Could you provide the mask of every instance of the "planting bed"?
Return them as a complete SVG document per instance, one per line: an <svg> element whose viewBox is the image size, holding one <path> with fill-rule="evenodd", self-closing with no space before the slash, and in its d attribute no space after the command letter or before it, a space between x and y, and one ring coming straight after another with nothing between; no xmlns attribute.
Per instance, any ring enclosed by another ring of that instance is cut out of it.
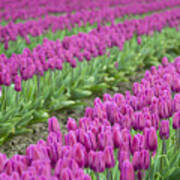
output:
<svg viewBox="0 0 180 180"><path fill-rule="evenodd" d="M122 180L179 180L180 176L180 0L95 0L72 0L33 1L23 0L19 1L3 0L0 4L0 149L0 180Z"/></svg>

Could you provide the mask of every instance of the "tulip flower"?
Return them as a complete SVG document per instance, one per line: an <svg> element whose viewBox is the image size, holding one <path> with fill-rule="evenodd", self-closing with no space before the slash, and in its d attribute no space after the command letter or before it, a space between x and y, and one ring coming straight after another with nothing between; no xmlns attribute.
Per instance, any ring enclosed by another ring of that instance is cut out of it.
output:
<svg viewBox="0 0 180 180"><path fill-rule="evenodd" d="M169 120L162 120L160 124L160 135L161 139L168 139L169 137L169 130L170 132L169 127Z"/></svg>
<svg viewBox="0 0 180 180"><path fill-rule="evenodd" d="M125 160L127 161L124 161L122 165L122 169L121 173L120 180L134 180L135 179L135 175L134 170L132 163L131 164L129 160Z"/></svg>

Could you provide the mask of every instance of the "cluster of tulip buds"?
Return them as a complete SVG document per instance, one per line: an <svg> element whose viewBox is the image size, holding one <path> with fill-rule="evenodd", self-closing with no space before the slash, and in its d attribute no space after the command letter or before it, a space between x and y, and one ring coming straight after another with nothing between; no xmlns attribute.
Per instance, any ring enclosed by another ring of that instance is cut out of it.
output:
<svg viewBox="0 0 180 180"><path fill-rule="evenodd" d="M156 14L150 16L143 19L135 20L128 20L121 24L114 25L114 24L109 27L99 27L86 34L87 33L80 33L71 37L67 37L61 42L58 40L52 41L45 39L44 40L42 45L38 45L32 52L29 49L25 48L22 54L18 55L14 54L8 59L4 54L0 55L0 85L10 86L11 84L15 84L15 91L21 91L21 81L31 79L35 75L39 76L43 76L46 71L51 70L62 70L64 63L69 63L73 69L77 66L77 61L81 62L85 59L89 61L94 58L105 54L107 48L111 48L115 46L122 50L125 42L133 37L134 33L138 33L138 43L141 44L142 42L140 36L145 34L147 35L155 31L160 31L167 26L175 27L178 25L180 17L180 12L178 8L176 9L170 10ZM143 94L147 97L151 97L152 89L150 92L148 89L147 94L149 95ZM140 104L134 104L133 106L137 106L136 109L140 108ZM142 97L139 101L145 102ZM154 98L153 102L156 102L156 98ZM150 103L150 99L147 99L148 103ZM137 97L133 97L134 101ZM132 102L136 103L136 101ZM165 112L161 112L162 114Z"/></svg>
<svg viewBox="0 0 180 180"><path fill-rule="evenodd" d="M85 111L84 117L80 118L78 122L74 119L68 117L67 126L67 132L62 135L58 121L54 116L48 120L48 128L49 134L46 141L40 139L36 145L30 145L27 149L25 155L14 155L11 159L7 159L5 155L0 154L0 180L22 179L27 180L33 178L44 180L48 179L57 180L90 180L91 178L83 169L89 169L99 177L98 175L106 170L111 174L111 170L117 163L120 171L120 180L125 180L129 179L134 180L136 176L140 180L146 175L146 171L150 168L151 160L156 154L158 147L158 134L163 141L169 139L170 135L170 118L173 118L172 123L173 129L177 131L180 130L180 81L179 77L180 69L180 57L177 57L173 63L169 63L167 58L163 57L161 65L157 68L153 66L150 70L146 72L144 77L140 83L134 83L133 88L133 95L128 90L124 94L116 93L113 97L108 94L104 94L103 101L97 97L94 102L94 107L87 107ZM133 129L138 132L133 137L131 133ZM117 152L117 157L115 152Z"/></svg>
<svg viewBox="0 0 180 180"><path fill-rule="evenodd" d="M25 39L27 44L31 43L28 36L30 35L36 37L46 33L48 29L52 29L52 32L57 32L55 31L67 29L71 31L73 27L80 26L78 27L84 26L88 24L93 24L97 23L98 27L107 23L108 22L114 23L116 19L122 17L126 15L135 15L142 14L154 11L166 10L168 8L173 8L180 5L180 0L169 0L167 1L157 1L146 4L145 3L141 3L131 4L124 6L117 6L113 7L106 6L103 8L104 1L100 1L100 5L99 5L102 9L90 11L82 9L84 10L79 11L74 14L67 14L59 17L57 16L47 16L46 18L42 19L28 21L24 23L14 23L10 22L9 24L5 26L0 28L0 40L4 45L5 50L7 50L9 46L9 41L16 41L18 36L20 36ZM178 19L174 18L173 17L170 23L180 24L179 23ZM36 12L42 14L42 12L37 11L33 9L33 15L35 11ZM87 1L84 5L87 6ZM162 16L164 16L164 12L163 14ZM162 25L164 24L162 21ZM32 10L32 8L29 9ZM149 27L146 28L149 29Z"/></svg>

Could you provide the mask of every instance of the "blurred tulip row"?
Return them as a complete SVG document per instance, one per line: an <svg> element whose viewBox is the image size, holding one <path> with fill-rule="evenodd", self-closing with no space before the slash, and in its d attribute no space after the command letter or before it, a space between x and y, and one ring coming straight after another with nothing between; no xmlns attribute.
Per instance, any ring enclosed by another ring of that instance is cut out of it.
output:
<svg viewBox="0 0 180 180"><path fill-rule="evenodd" d="M153 0L88 0L84 1L78 0L70 0L72 1L64 0L60 0L62 1L56 0L49 1L45 0L38 0L40 1L32 0L31 1L25 0L21 1L15 0L5 0L1 0L0 3L0 14L0 19L2 20L11 21L15 21L19 19L27 20L31 18L35 18L40 17L48 15L50 13L66 13L77 12L83 9L87 10L93 10L98 8L109 7L113 7L119 5L123 5L141 3L149 3L155 1Z"/></svg>
<svg viewBox="0 0 180 180"><path fill-rule="evenodd" d="M1 60L0 65L0 85L10 86L12 83L15 84L15 91L21 91L21 81L31 79L35 75L39 76L43 76L46 71L50 70L62 70L64 63L69 63L72 68L76 68L77 64L77 60L81 62L85 59L89 61L93 58L104 55L106 52L107 48L118 47L121 51L126 41L132 39L134 34L138 34L138 44L141 44L141 35L153 35L154 31L162 31L163 28L168 27L175 27L178 31L180 16L180 10L179 8L148 16L144 19L124 21L126 22L120 24L102 27L102 26L99 27L86 34L84 33L79 33L76 35L69 37L65 37L61 43L59 40L53 41L49 41L48 39L44 39L43 44L38 46L34 48L32 52L26 48L23 53L19 55L14 54L8 59L3 53L0 57Z"/></svg>
<svg viewBox="0 0 180 180"><path fill-rule="evenodd" d="M21 39L25 40L27 45L31 44L31 39L36 37L37 38L45 34L51 30L53 34L59 31L62 36L64 30L68 30L64 36L78 26L79 28L88 26L89 32L94 26L94 25L99 27L108 23L114 24L116 21L119 22L123 16L138 15L142 15L145 13L149 13L155 11L165 10L168 8L177 8L180 4L180 0L169 0L167 1L162 1L152 2L148 4L141 3L133 4L128 5L124 7L118 6L113 8L109 7L104 8L99 10L90 11L86 10L79 11L74 14L68 14L61 16L48 16L44 19L32 20L22 23L15 24L12 22L5 26L0 28L0 40L4 45L4 50L8 50L9 46L9 42L17 43ZM176 19L172 21L177 21Z"/></svg>
<svg viewBox="0 0 180 180"><path fill-rule="evenodd" d="M167 57L162 58L162 64L157 67L153 66L145 72L144 78L139 82L134 82L131 94L128 90L123 94L117 93L112 96L104 93L103 102L100 98L96 98L94 102L94 107L87 107L84 116L77 121L68 117L67 127L67 131L64 135L62 134L56 117L49 118L48 123L48 128L49 134L46 141L40 139L36 145L29 145L25 155L15 155L8 160L4 154L0 155L1 162L0 167L0 180L27 180L31 179L44 180L73 180L108 179L106 180L118 179L122 180L147 179L165 179L178 178L180 174L180 155L179 151L180 147L180 80L179 76L180 72L180 57L175 58L174 63L169 63Z"/></svg>

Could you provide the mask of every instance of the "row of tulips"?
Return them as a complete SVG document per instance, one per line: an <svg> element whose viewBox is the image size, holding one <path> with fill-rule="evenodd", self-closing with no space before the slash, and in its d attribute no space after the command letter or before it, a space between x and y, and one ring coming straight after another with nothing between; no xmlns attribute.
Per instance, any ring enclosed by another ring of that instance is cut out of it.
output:
<svg viewBox="0 0 180 180"><path fill-rule="evenodd" d="M176 9L170 10L160 13L145 17L147 18L136 20L131 20L127 21L122 24L112 25L109 27L100 27L91 31L89 34L81 33L75 36L67 37L61 42L59 40L55 41L51 41L44 39L43 45L40 45L33 49L33 53L28 49L24 49L23 53L19 55L14 54L8 59L3 53L0 57L1 60L0 65L0 85L10 86L14 82L16 91L21 91L21 81L31 79L35 75L39 76L43 76L46 71L50 70L62 70L65 62L70 64L73 69L77 66L77 61L83 61L85 58L88 62L93 58L100 56L106 53L106 48L111 48L115 46L122 50L124 45L126 41L132 38L135 33L139 36L138 39L138 43L141 44L141 35L148 34L152 35L154 31L161 31L165 27L169 26L178 28L179 24L180 16L180 8Z"/></svg>
<svg viewBox="0 0 180 180"><path fill-rule="evenodd" d="M11 79L11 83L15 80L16 84L12 84L7 87L2 85L2 95L0 99L0 106L1 110L0 117L1 124L0 125L0 145L9 137L13 135L31 131L33 130L29 128L29 124L42 121L49 117L52 111L57 111L66 108L71 108L84 107L85 103L81 100L93 94L91 93L103 92L108 88L118 90L116 86L118 82L127 81L127 75L131 75L140 67L148 67L151 65L158 64L159 60L168 52L168 56L171 60L179 54L180 45L179 41L180 37L174 28L166 28L166 23L170 22L167 17L168 11L163 14L150 16L149 18L129 21L119 25L113 25L110 27L102 27L98 30L94 30L88 34L81 33L77 36L68 37L63 43L45 40L43 46L38 46L32 51L25 49L23 54L19 55L14 55L9 59L2 55L1 62L2 67L0 75L0 80L2 81ZM65 58L74 56L71 51L75 54L78 49L83 59L74 59L76 68L71 68L73 63L68 63ZM64 61L62 70L54 69L54 55L60 62L62 57ZM12 73L7 72L16 72L16 67L20 68L17 73L19 73L16 80L11 77ZM137 46L137 41L135 33L138 27L137 31L143 35L138 37L138 42L140 46ZM35 71L38 76L34 76L30 79L27 75ZM169 11L172 19L176 17L176 12ZM141 31L146 24L148 28L142 34ZM15 87L18 91L22 89L21 93L17 93L13 90ZM119 51L119 44L123 46L123 51ZM68 41L74 45L67 48ZM123 45L120 40L121 38L126 40ZM77 44L83 44L84 51L81 51L82 47ZM89 59L85 56L88 52L90 55ZM40 76L40 72L44 73L44 77ZM97 56L92 55L98 50ZM116 67L114 69L114 64L117 60ZM93 43L93 38L98 40ZM50 70L46 72L47 66ZM162 20L153 20L153 18ZM60 55L56 56L58 51ZM154 30L162 31L161 33ZM146 36L149 34L154 36ZM26 62L34 62L31 64ZM119 37L120 33L123 36ZM95 49L95 52L90 49ZM51 63L46 60L49 59ZM179 19L177 15L177 20ZM61 50L59 51L59 46Z"/></svg>
<svg viewBox="0 0 180 180"><path fill-rule="evenodd" d="M107 7L112 6L119 5L121 1L113 0L106 0L104 1L100 0L94 1L96 0L87 0L86 3L84 1L78 0L72 0L71 2L67 0L60 0L62 1L54 0L50 1L50 2L46 0L35 1L35 0L30 1L24 0L20 1L14 0L16 1L9 1L5 0L6 2L2 0L0 3L0 9L3 9L0 13L0 19L3 20L8 21L12 21L14 22L19 19L23 20L27 20L31 18L36 18L48 15L50 13L71 13L74 11L78 11L82 9L93 9L101 7Z"/></svg>
<svg viewBox="0 0 180 180"><path fill-rule="evenodd" d="M56 31L67 29L70 31L75 27L78 26L80 27L85 26L88 24L93 25L98 23L98 27L109 22L113 24L117 18L120 18L126 15L136 15L140 14L141 15L149 12L163 10L167 8L172 8L180 5L180 0L169 0L167 1L162 1L152 2L148 4L131 4L127 6L123 7L116 7L112 8L108 7L100 10L89 11L85 10L80 11L74 14L69 14L58 17L59 16L49 16L44 19L35 20L31 20L24 23L19 23L15 24L12 22L5 26L0 28L0 39L1 43L4 43L4 49L7 50L9 46L9 41L18 41L19 36L25 40L27 44L31 44L30 37L38 37L46 33L51 29L53 33L58 32ZM133 7L136 6L136 8Z"/></svg>
<svg viewBox="0 0 180 180"><path fill-rule="evenodd" d="M88 107L86 108L84 117L80 118L78 124L74 119L69 118L67 124L67 132L63 137L57 120L54 116L48 120L48 126L49 134L46 141L40 139L36 145L30 145L27 149L25 155L15 155L8 160L4 154L0 155L1 162L0 167L0 179L5 180L28 180L32 179L43 180L72 180L107 179L133 180L136 178L140 180L146 178L152 179L157 179L157 174L163 179L168 179L179 166L180 156L179 152L180 142L180 105L180 80L179 76L180 70L180 57L177 57L173 63L169 63L167 57L162 58L162 65L151 67L150 71L146 71L144 77L140 83L135 82L132 89L133 95L129 91L125 91L125 95L118 93L112 97L108 94L104 94L103 101L97 97L94 102L94 107ZM156 174L150 172L157 163L156 161L160 161L160 167L155 169ZM173 137L176 132L177 138L174 144ZM167 165L171 163L173 155L173 167ZM164 161L165 156L168 162ZM178 180L179 174L176 177Z"/></svg>
<svg viewBox="0 0 180 180"><path fill-rule="evenodd" d="M106 89L110 89L114 91L119 91L117 85L121 82L129 82L129 77L133 77L139 68L145 68L146 69L153 65L158 65L161 58L165 55L172 61L180 52L180 35L175 28L165 28L160 32L154 32L153 36L142 36L140 45L137 44L137 37L135 36L130 40L125 43L123 51L119 51L118 47L107 49L107 53L102 56L99 56L88 61L78 62L77 67L73 69L69 64L65 63L61 71L51 71L45 72L43 77L39 77L35 76L27 81L22 81L22 91L18 94L14 89L14 85L7 87L2 85L2 95L0 98L0 104L1 108L0 119L1 122L0 127L0 145L15 134L20 134L31 131L29 124L45 121L49 117L51 117L51 112L59 111L63 109L72 109L76 108L81 109L88 105L83 99L92 96L90 95L106 92Z"/></svg>
<svg viewBox="0 0 180 180"><path fill-rule="evenodd" d="M18 19L29 20L27 19L41 17L50 13L70 13L74 11L77 12L83 9L89 10L90 9L95 9L104 7L113 7L119 5L123 5L141 3L149 3L154 1L152 0L101 0L88 0L84 1L80 0L74 0L70 1L66 0L61 1L55 0L50 1L44 0L35 1L35 0L30 1L26 0L20 1L17 0L13 1L2 0L0 3L0 9L2 9L2 11L0 11L0 19L3 20L9 21L9 20L14 22Z"/></svg>

